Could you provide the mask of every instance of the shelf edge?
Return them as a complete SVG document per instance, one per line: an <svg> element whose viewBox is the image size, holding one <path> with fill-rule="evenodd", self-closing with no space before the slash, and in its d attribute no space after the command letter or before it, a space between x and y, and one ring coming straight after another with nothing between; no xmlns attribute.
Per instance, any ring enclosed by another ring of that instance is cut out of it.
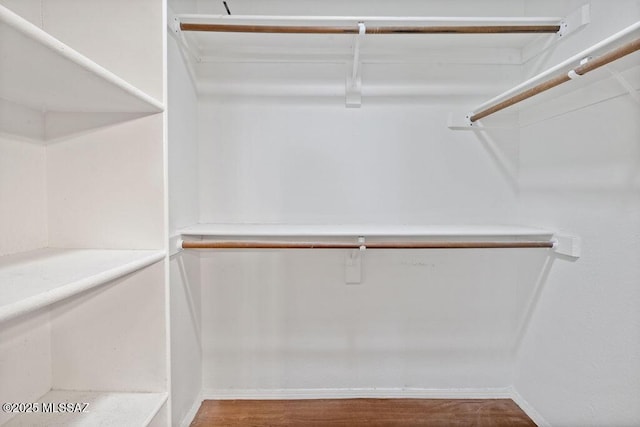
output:
<svg viewBox="0 0 640 427"><path fill-rule="evenodd" d="M42 308L83 292L100 286L154 264L165 258L165 251L159 251L143 258L109 270L61 286L46 292L29 297L12 304L0 308L0 323L23 315Z"/></svg>
<svg viewBox="0 0 640 427"><path fill-rule="evenodd" d="M148 104L154 110L149 112L158 113L164 111L164 104L151 96L105 68L101 66L33 24L0 4L0 22L4 22L25 36L39 43L88 71L94 74L138 99Z"/></svg>

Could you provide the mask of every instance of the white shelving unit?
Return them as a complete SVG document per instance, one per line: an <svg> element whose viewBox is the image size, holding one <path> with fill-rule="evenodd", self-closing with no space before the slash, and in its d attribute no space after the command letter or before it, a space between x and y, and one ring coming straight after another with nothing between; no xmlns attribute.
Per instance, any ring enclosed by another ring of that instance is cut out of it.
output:
<svg viewBox="0 0 640 427"><path fill-rule="evenodd" d="M81 425L98 425L108 427L123 427L127 426L136 427L148 425L167 399L167 393L106 393L66 391L55 390L48 393L38 400L39 412L22 414L15 417L4 426L10 427L27 426L80 425L77 420L81 418ZM46 413L42 412L43 404L53 403L81 403L80 409L84 408L85 412L62 412L54 405L55 411Z"/></svg>
<svg viewBox="0 0 640 427"><path fill-rule="evenodd" d="M124 426L168 425L168 376L166 296L164 269L163 177L164 173L164 105L157 97L162 94L163 4L154 0L142 1L125 10L107 0L78 5L46 0L41 2L2 2L0 8L0 205L7 208L0 212L0 361L0 402L89 403L85 412L24 413L0 412L0 425L17 426L27 425Z"/></svg>
<svg viewBox="0 0 640 427"><path fill-rule="evenodd" d="M164 109L162 103L86 57L8 9L0 5L0 74L0 110L4 118L0 120L0 130L12 134L40 139L48 139L48 128L52 126L51 121L56 119L50 113L86 113L74 118L76 128L84 129L91 126L96 114L119 114L108 121L123 121L135 115L159 113ZM15 121L17 115L25 116L25 111L30 112L27 119Z"/></svg>
<svg viewBox="0 0 640 427"><path fill-rule="evenodd" d="M165 256L163 251L127 250L70 249L57 249L47 248L8 256L0 257L0 322L19 316L104 284L139 270L161 260Z"/></svg>

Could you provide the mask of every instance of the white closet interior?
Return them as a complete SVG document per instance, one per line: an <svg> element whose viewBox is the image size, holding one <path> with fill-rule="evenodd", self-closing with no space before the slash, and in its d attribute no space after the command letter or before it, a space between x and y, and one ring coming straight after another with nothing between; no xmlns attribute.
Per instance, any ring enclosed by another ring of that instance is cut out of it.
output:
<svg viewBox="0 0 640 427"><path fill-rule="evenodd" d="M636 49L582 76L579 67L640 39L640 1L575 0L397 1L227 0L230 16L220 0L0 0L0 402L88 402L88 414L0 412L0 425L52 424L188 426L203 399L400 397L411 398L512 398L539 425L637 425L640 421L640 314L640 266L640 53ZM569 81L477 120L473 116L556 76L570 76ZM459 27L493 27L495 33L460 33ZM546 27L544 31L503 32L504 27Z"/></svg>
<svg viewBox="0 0 640 427"><path fill-rule="evenodd" d="M638 38L639 3L594 1L450 2L331 2L229 1L230 17L221 2L169 2L169 145L172 323L173 420L176 424L192 416L202 398L442 397L512 397L540 425L592 425L638 421L640 414L631 401L639 397L637 317L628 304L639 299L638 274L630 253L637 253L639 120L640 59L637 52L471 124L467 116L542 81L580 66L579 52L595 58ZM225 247L272 243L363 243L373 242L558 241L555 249L252 249L175 249L181 240L194 247L208 241ZM356 34L359 22L367 27L523 24L561 26L558 34ZM180 30L181 24L348 28L348 34L294 34Z"/></svg>

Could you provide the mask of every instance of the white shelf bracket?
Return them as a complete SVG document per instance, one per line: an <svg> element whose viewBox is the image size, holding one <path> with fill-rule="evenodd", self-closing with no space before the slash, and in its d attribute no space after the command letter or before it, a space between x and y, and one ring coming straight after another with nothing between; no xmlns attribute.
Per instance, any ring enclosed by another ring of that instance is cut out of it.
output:
<svg viewBox="0 0 640 427"><path fill-rule="evenodd" d="M346 258L345 263L345 280L346 284L360 284L362 280L362 260L365 250L366 250L365 239L364 237L359 237L358 242L360 246L358 250L354 250L350 251Z"/></svg>
<svg viewBox="0 0 640 427"><path fill-rule="evenodd" d="M640 105L640 93L634 88L632 84L619 73L615 70L608 66L603 67L610 73L623 89L625 89L631 97L636 103Z"/></svg>
<svg viewBox="0 0 640 427"><path fill-rule="evenodd" d="M562 234L554 234L554 246L553 248L556 253L577 259L581 256L581 239L577 236Z"/></svg>
<svg viewBox="0 0 640 427"><path fill-rule="evenodd" d="M366 31L366 25L361 21L358 25L359 31L354 40L353 53L353 60L351 70L347 76L346 89L345 93L346 95L346 107L351 108L357 108L361 107L361 99L362 91L360 55L360 47L362 39Z"/></svg>
<svg viewBox="0 0 640 427"><path fill-rule="evenodd" d="M562 19L560 23L560 29L552 39L538 41L528 44L523 50L523 62L526 62L549 49L557 43L566 38L571 34L577 31L590 23L590 4L585 4Z"/></svg>
<svg viewBox="0 0 640 427"><path fill-rule="evenodd" d="M558 33L558 38L564 38L570 34L590 23L590 4L585 4L570 14L564 19L562 21L560 25L560 29Z"/></svg>

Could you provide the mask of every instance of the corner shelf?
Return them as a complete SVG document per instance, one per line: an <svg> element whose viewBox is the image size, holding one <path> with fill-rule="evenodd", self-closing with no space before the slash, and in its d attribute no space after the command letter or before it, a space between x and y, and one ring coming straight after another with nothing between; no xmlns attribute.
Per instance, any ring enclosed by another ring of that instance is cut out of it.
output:
<svg viewBox="0 0 640 427"><path fill-rule="evenodd" d="M105 116L101 122L107 121L116 122L141 115L157 113L163 111L162 103L79 53L5 7L0 6L0 108L5 120L0 120L0 130L33 139L46 139L45 124L45 115L49 113L84 113L84 116L75 115L74 120L87 120L89 124L79 124L81 128L92 127L97 115ZM46 121L53 118L46 116Z"/></svg>
<svg viewBox="0 0 640 427"><path fill-rule="evenodd" d="M34 426L64 425L85 426L148 426L167 399L167 393L126 393L71 391L52 390L39 399L37 403L88 403L85 413L63 412L42 413L42 405L38 406L39 412L19 414L8 421L4 426L13 427L29 425Z"/></svg>
<svg viewBox="0 0 640 427"><path fill-rule="evenodd" d="M160 261L164 256L164 251L142 250L65 249L56 249L49 248L0 257L0 322L13 318L49 305L82 292L102 285Z"/></svg>

